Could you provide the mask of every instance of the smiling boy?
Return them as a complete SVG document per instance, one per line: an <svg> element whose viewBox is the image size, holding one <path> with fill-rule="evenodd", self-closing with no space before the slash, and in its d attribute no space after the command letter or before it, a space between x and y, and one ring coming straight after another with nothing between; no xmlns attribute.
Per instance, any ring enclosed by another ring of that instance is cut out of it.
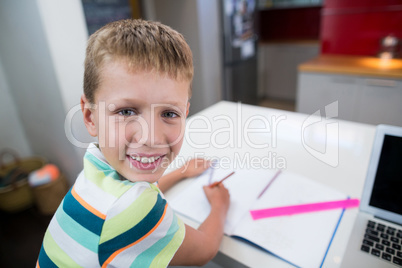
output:
<svg viewBox="0 0 402 268"><path fill-rule="evenodd" d="M196 165L194 160L187 166L162 177L167 167L179 153L184 137L185 120L189 111L193 70L191 51L181 34L160 23L138 20L124 20L108 24L92 35L88 42L85 64L84 85L84 94L80 100L85 124L90 135L97 137L98 143L90 144L84 157L84 169L79 175L75 183L58 208L46 232L36 267L165 267L169 264L176 265L201 265L212 259L217 252L223 235L223 227L229 205L229 193L223 185L203 188L211 206L211 214L197 230L185 225L174 213L164 198L162 192L181 179L199 174L208 166ZM159 180L159 190L156 184Z"/></svg>

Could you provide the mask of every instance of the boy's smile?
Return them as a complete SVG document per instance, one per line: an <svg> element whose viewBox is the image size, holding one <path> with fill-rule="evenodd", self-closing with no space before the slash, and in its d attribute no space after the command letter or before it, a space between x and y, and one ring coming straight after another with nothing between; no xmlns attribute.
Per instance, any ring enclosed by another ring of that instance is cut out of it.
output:
<svg viewBox="0 0 402 268"><path fill-rule="evenodd" d="M122 61L114 61L105 65L101 72L100 84L95 94L95 109L83 108L85 125L92 136L97 136L101 151L110 165L117 170L119 174L131 181L142 181L155 182L160 178L167 167L179 152L183 141L185 124L185 119L188 113L189 105L188 101L190 81L175 80L155 72L133 71L129 70L126 63ZM81 100L82 105L89 104L84 95Z"/></svg>
<svg viewBox="0 0 402 268"><path fill-rule="evenodd" d="M153 170L160 165L160 163L165 155L148 155L132 154L134 155L130 155L126 156L130 159L128 159L133 166L138 169L147 170Z"/></svg>

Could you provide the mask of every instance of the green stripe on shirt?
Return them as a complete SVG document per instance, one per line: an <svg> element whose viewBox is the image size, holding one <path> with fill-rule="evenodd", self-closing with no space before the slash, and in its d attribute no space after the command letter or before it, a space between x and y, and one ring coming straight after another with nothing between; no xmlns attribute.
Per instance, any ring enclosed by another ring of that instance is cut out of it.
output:
<svg viewBox="0 0 402 268"><path fill-rule="evenodd" d="M84 247L98 254L98 246L99 236L90 231L78 223L67 214L63 211L63 202L56 211L55 216L59 225L68 236L69 236Z"/></svg>
<svg viewBox="0 0 402 268"><path fill-rule="evenodd" d="M58 245L54 240L52 236L49 231L46 231L43 243L43 246L46 253L53 263L57 265L59 267L80 267L77 263L66 254Z"/></svg>
<svg viewBox="0 0 402 268"><path fill-rule="evenodd" d="M125 184L123 181L117 180L113 177L107 176L113 174L117 174L117 171L111 171L105 170L107 171L98 170L92 162L88 160L86 155L84 162L84 173L86 178L91 181L101 189L106 192L116 197L118 197L125 193L125 192L131 188L133 183L129 182L129 184ZM88 155L89 158L92 155ZM109 173L111 174L104 174Z"/></svg>
<svg viewBox="0 0 402 268"><path fill-rule="evenodd" d="M138 198L129 206L123 211L117 215L110 219L105 221L102 234L99 243L101 244L127 231L139 223L151 210L154 206L157 200L158 192L150 188L144 190Z"/></svg>
<svg viewBox="0 0 402 268"><path fill-rule="evenodd" d="M165 236L159 240L149 248L138 256L135 260L130 266L131 268L138 267L166 267L169 263L177 250L181 244L183 240L184 234L184 226L180 219L177 218L176 215L173 215L173 219L170 227Z"/></svg>
<svg viewBox="0 0 402 268"><path fill-rule="evenodd" d="M168 265L183 241L185 236L185 228L184 224L181 220L177 218L177 220L179 227L173 238L170 242L170 243L165 246L154 259L149 267L156 267L154 268L160 267L164 267Z"/></svg>

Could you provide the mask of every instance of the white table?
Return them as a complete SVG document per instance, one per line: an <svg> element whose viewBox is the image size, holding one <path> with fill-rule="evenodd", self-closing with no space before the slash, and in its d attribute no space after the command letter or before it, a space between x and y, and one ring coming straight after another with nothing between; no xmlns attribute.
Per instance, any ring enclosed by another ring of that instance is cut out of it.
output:
<svg viewBox="0 0 402 268"><path fill-rule="evenodd" d="M190 117L187 122L185 141L179 156L170 169L175 168L186 160L193 157L220 158L225 158L235 161L243 160L248 157L255 160L254 166L261 160L260 164L272 168L284 168L290 171L295 172L332 187L349 195L354 198L360 198L361 196L376 126L339 120L335 118L326 120L323 112L324 120L320 122L320 117L297 113L236 103L222 101ZM220 252L249 267L289 267L289 264L264 251L244 242L225 236L220 247ZM324 263L324 267L340 267L343 254L358 209L352 209L345 212ZM170 199L186 187L193 179L187 179L174 187L166 193L166 199ZM336 105L329 109L328 115L337 115ZM184 218L184 222L196 228L198 224Z"/></svg>

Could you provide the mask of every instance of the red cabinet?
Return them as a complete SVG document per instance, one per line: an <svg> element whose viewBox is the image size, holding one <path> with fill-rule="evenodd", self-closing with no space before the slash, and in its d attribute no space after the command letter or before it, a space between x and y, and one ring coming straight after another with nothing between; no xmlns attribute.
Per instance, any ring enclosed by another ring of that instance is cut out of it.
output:
<svg viewBox="0 0 402 268"><path fill-rule="evenodd" d="M326 0L322 10L320 35L321 43L321 54L363 55L368 56L376 56L380 48L380 40L387 35L393 35L402 40L402 2L398 0Z"/></svg>

